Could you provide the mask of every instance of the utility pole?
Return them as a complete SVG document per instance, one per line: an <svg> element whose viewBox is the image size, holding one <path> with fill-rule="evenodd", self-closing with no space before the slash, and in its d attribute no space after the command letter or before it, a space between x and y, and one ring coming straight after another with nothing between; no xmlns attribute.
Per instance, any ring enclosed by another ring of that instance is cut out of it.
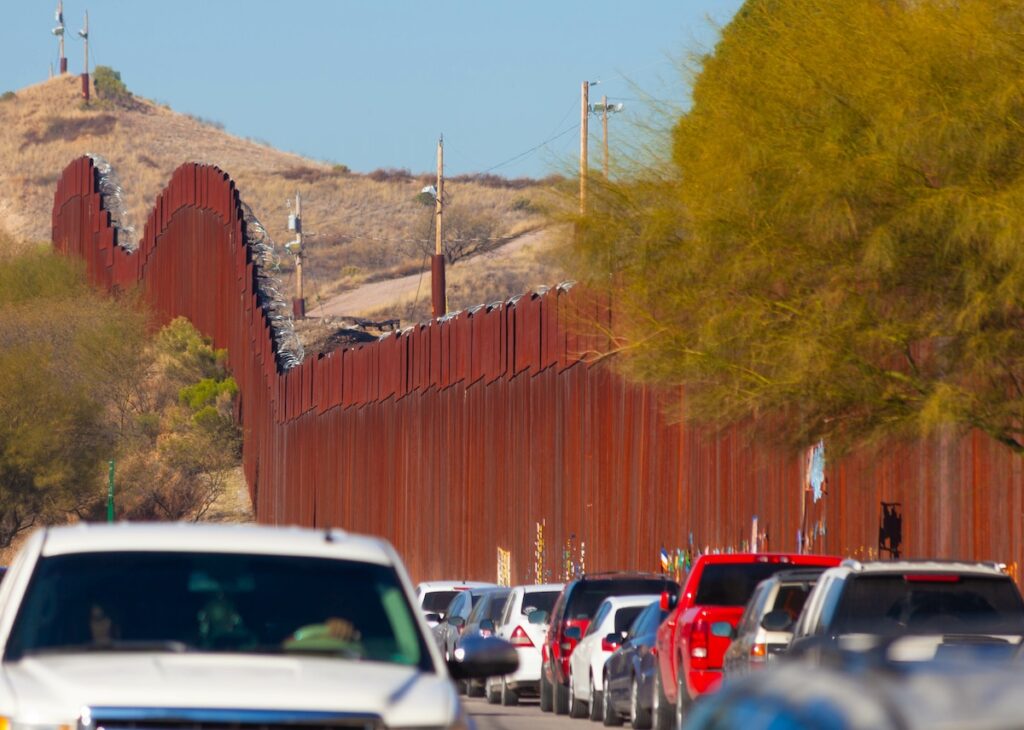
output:
<svg viewBox="0 0 1024 730"><path fill-rule="evenodd" d="M108 484L107 507L107 522L115 522L115 505L114 501L115 485L115 460L109 460L108 465Z"/></svg>
<svg viewBox="0 0 1024 730"><path fill-rule="evenodd" d="M65 54L64 35L65 31L63 15L63 0L58 0L58 4L55 16L57 25L52 31L53 35L57 36L59 43L59 73L63 74L67 73L67 61Z"/></svg>
<svg viewBox="0 0 1024 730"><path fill-rule="evenodd" d="M305 307L302 270L302 262L303 252L302 248L303 238L302 226L301 197L297 189L295 199L295 211L289 215L288 224L288 229L295 232L296 239L284 245L287 250L295 256L296 274L296 285L297 297L292 300L293 316L297 319L305 318Z"/></svg>
<svg viewBox="0 0 1024 730"><path fill-rule="evenodd" d="M443 166L443 134L438 140L437 155L437 176L435 206L435 252L431 262L432 313L434 318L442 317L447 311L446 299L445 260L443 248L443 187L444 183Z"/></svg>
<svg viewBox="0 0 1024 730"><path fill-rule="evenodd" d="M603 160L602 167L605 180L607 180L609 175L609 161L608 138L608 110L607 95L602 96L602 118L603 140Z"/></svg>
<svg viewBox="0 0 1024 730"><path fill-rule="evenodd" d="M89 43L88 36L89 32L88 11L85 11L84 25L83 29L78 31L79 36L84 40L84 70L81 77L82 81L82 90L83 98L87 104L90 100L90 85L89 62Z"/></svg>
<svg viewBox="0 0 1024 730"><path fill-rule="evenodd" d="M588 131L589 103L589 81L583 81L581 89L581 115L580 138L580 187L579 191L580 203L580 214L584 216L586 209L588 162Z"/></svg>

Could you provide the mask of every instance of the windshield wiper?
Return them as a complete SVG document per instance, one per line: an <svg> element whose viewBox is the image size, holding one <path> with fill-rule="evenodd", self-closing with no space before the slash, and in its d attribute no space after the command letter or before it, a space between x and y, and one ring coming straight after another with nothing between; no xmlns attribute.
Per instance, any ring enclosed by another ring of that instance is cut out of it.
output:
<svg viewBox="0 0 1024 730"><path fill-rule="evenodd" d="M121 652L161 652L182 653L194 650L194 648L183 642L170 640L116 640L100 643L91 643L75 644L25 649L23 656L72 653Z"/></svg>

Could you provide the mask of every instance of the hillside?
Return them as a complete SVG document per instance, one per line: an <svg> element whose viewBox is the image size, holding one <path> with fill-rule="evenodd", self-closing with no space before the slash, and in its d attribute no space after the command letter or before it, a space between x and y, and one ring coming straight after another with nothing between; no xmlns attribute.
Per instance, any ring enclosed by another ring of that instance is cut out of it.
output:
<svg viewBox="0 0 1024 730"><path fill-rule="evenodd" d="M22 240L48 240L54 184L67 162L86 152L98 154L111 163L124 189L129 224L141 231L153 201L179 163L192 160L219 165L237 181L245 200L280 245L294 237L286 229L289 199L301 192L307 243L305 266L307 299L325 301L340 292L374 280L420 272L426 247L431 245L432 208L416 198L430 179L392 170L363 175L350 173L346 168L282 152L259 142L232 136L215 123L177 113L165 106L138 97L123 107L100 103L83 106L78 76L63 76L18 91L0 101L0 227ZM550 192L532 181L507 181L496 177L450 179L445 185L452 223L460 227L461 234L503 242L543 224L540 209ZM513 288L546 279L543 262L538 258L534 270L510 283ZM292 261L282 252L282 280L290 290Z"/></svg>

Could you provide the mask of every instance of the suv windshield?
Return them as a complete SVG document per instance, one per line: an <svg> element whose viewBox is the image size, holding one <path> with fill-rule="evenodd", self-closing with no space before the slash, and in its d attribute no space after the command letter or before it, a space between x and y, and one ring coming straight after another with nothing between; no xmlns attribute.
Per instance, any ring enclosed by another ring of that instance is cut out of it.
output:
<svg viewBox="0 0 1024 730"><path fill-rule="evenodd" d="M1009 579L943 574L929 580L927 575L908 580L902 575L864 575L851 577L839 600L829 631L833 633L941 633L945 634L966 633L1024 634L1024 603L1015 584Z"/></svg>
<svg viewBox="0 0 1024 730"><path fill-rule="evenodd" d="M771 563L753 562L751 563L725 563L709 564L705 566L701 575L695 605L731 606L745 606L758 584L778 572L792 569L791 565L784 563Z"/></svg>
<svg viewBox="0 0 1024 730"><path fill-rule="evenodd" d="M564 617L565 620L578 619L590 619L604 599L613 595L658 594L666 590L674 593L678 592L678 584L673 581L656 578L617 578L615 579L588 579L580 581L570 595Z"/></svg>
<svg viewBox="0 0 1024 730"><path fill-rule="evenodd" d="M64 555L40 559L11 632L5 658L12 661L33 653L99 651L198 651L240 653L302 653L412 665L428 671L433 668L406 597L393 567L353 561L293 556L167 552L107 552Z"/></svg>

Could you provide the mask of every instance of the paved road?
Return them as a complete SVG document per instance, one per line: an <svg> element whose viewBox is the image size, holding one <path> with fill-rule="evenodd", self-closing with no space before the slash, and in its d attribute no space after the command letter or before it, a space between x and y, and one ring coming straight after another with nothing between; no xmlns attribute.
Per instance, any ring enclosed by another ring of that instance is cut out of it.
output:
<svg viewBox="0 0 1024 730"><path fill-rule="evenodd" d="M523 699L519 706L509 707L487 704L486 700L477 698L462 698L469 714L475 719L479 730L566 730L573 728L580 730L603 727L600 723L594 723L584 720L574 720L564 716L556 716L550 713L542 713L538 706L538 699Z"/></svg>

